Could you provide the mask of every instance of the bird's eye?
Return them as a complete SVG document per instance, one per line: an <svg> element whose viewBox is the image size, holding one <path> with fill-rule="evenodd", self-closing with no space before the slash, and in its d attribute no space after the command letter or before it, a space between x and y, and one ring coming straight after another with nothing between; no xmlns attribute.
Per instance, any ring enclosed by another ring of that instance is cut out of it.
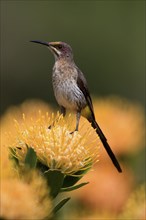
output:
<svg viewBox="0 0 146 220"><path fill-rule="evenodd" d="M63 46L60 44L59 46L58 44L58 49L62 49Z"/></svg>

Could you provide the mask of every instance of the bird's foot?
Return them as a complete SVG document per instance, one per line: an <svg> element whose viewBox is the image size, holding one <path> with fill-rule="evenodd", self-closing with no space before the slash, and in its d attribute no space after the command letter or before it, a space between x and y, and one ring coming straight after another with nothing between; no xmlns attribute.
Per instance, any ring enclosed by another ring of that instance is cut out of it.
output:
<svg viewBox="0 0 146 220"><path fill-rule="evenodd" d="M49 125L48 127L49 131L52 127L52 125Z"/></svg>
<svg viewBox="0 0 146 220"><path fill-rule="evenodd" d="M69 133L72 134L76 131L78 131L78 129L76 129L73 131Z"/></svg>

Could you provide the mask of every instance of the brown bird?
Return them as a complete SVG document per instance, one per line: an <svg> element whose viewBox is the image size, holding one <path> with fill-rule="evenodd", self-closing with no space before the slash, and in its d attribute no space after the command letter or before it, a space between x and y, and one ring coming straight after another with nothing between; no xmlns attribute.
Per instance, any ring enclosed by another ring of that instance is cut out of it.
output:
<svg viewBox="0 0 146 220"><path fill-rule="evenodd" d="M66 112L66 109L76 112L76 126L75 131L78 131L80 116L84 116L91 124L100 138L107 152L113 163L119 172L123 172L116 158L109 145L105 136L96 121L93 108L92 100L88 89L87 82L85 77L81 71L76 65L73 58L73 54L72 49L67 43L61 42L44 42L35 40L30 42L32 42L41 44L47 46L53 54L55 58L55 63L53 68L52 79L53 87L55 96L58 103L61 109L61 113L65 116Z"/></svg>

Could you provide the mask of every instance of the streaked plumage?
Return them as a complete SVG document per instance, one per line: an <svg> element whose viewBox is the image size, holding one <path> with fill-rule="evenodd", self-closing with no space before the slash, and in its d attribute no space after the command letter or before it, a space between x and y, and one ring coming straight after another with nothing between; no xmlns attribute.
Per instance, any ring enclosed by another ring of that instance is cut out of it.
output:
<svg viewBox="0 0 146 220"><path fill-rule="evenodd" d="M88 89L87 82L83 74L73 61L73 55L71 47L67 44L63 42L49 42L33 41L31 42L39 43L45 45L50 49L53 54L55 58L55 63L53 68L52 79L53 87L55 96L57 101L61 108L61 112L65 115L67 109L69 109L76 112L76 130L78 130L79 122L81 114L91 123L92 127L96 129L96 131L100 138L107 152L113 163L119 172L123 172L116 158L109 145L105 136L96 121L93 108L92 100Z"/></svg>

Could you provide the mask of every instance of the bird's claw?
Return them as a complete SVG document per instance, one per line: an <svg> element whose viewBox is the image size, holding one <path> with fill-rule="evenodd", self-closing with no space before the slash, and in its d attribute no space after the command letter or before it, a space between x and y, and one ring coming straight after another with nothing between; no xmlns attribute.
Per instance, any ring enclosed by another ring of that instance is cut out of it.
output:
<svg viewBox="0 0 146 220"><path fill-rule="evenodd" d="M72 134L76 131L78 131L78 129L76 129L73 131L69 133Z"/></svg>
<svg viewBox="0 0 146 220"><path fill-rule="evenodd" d="M48 126L48 127L49 131L52 127L52 125Z"/></svg>

